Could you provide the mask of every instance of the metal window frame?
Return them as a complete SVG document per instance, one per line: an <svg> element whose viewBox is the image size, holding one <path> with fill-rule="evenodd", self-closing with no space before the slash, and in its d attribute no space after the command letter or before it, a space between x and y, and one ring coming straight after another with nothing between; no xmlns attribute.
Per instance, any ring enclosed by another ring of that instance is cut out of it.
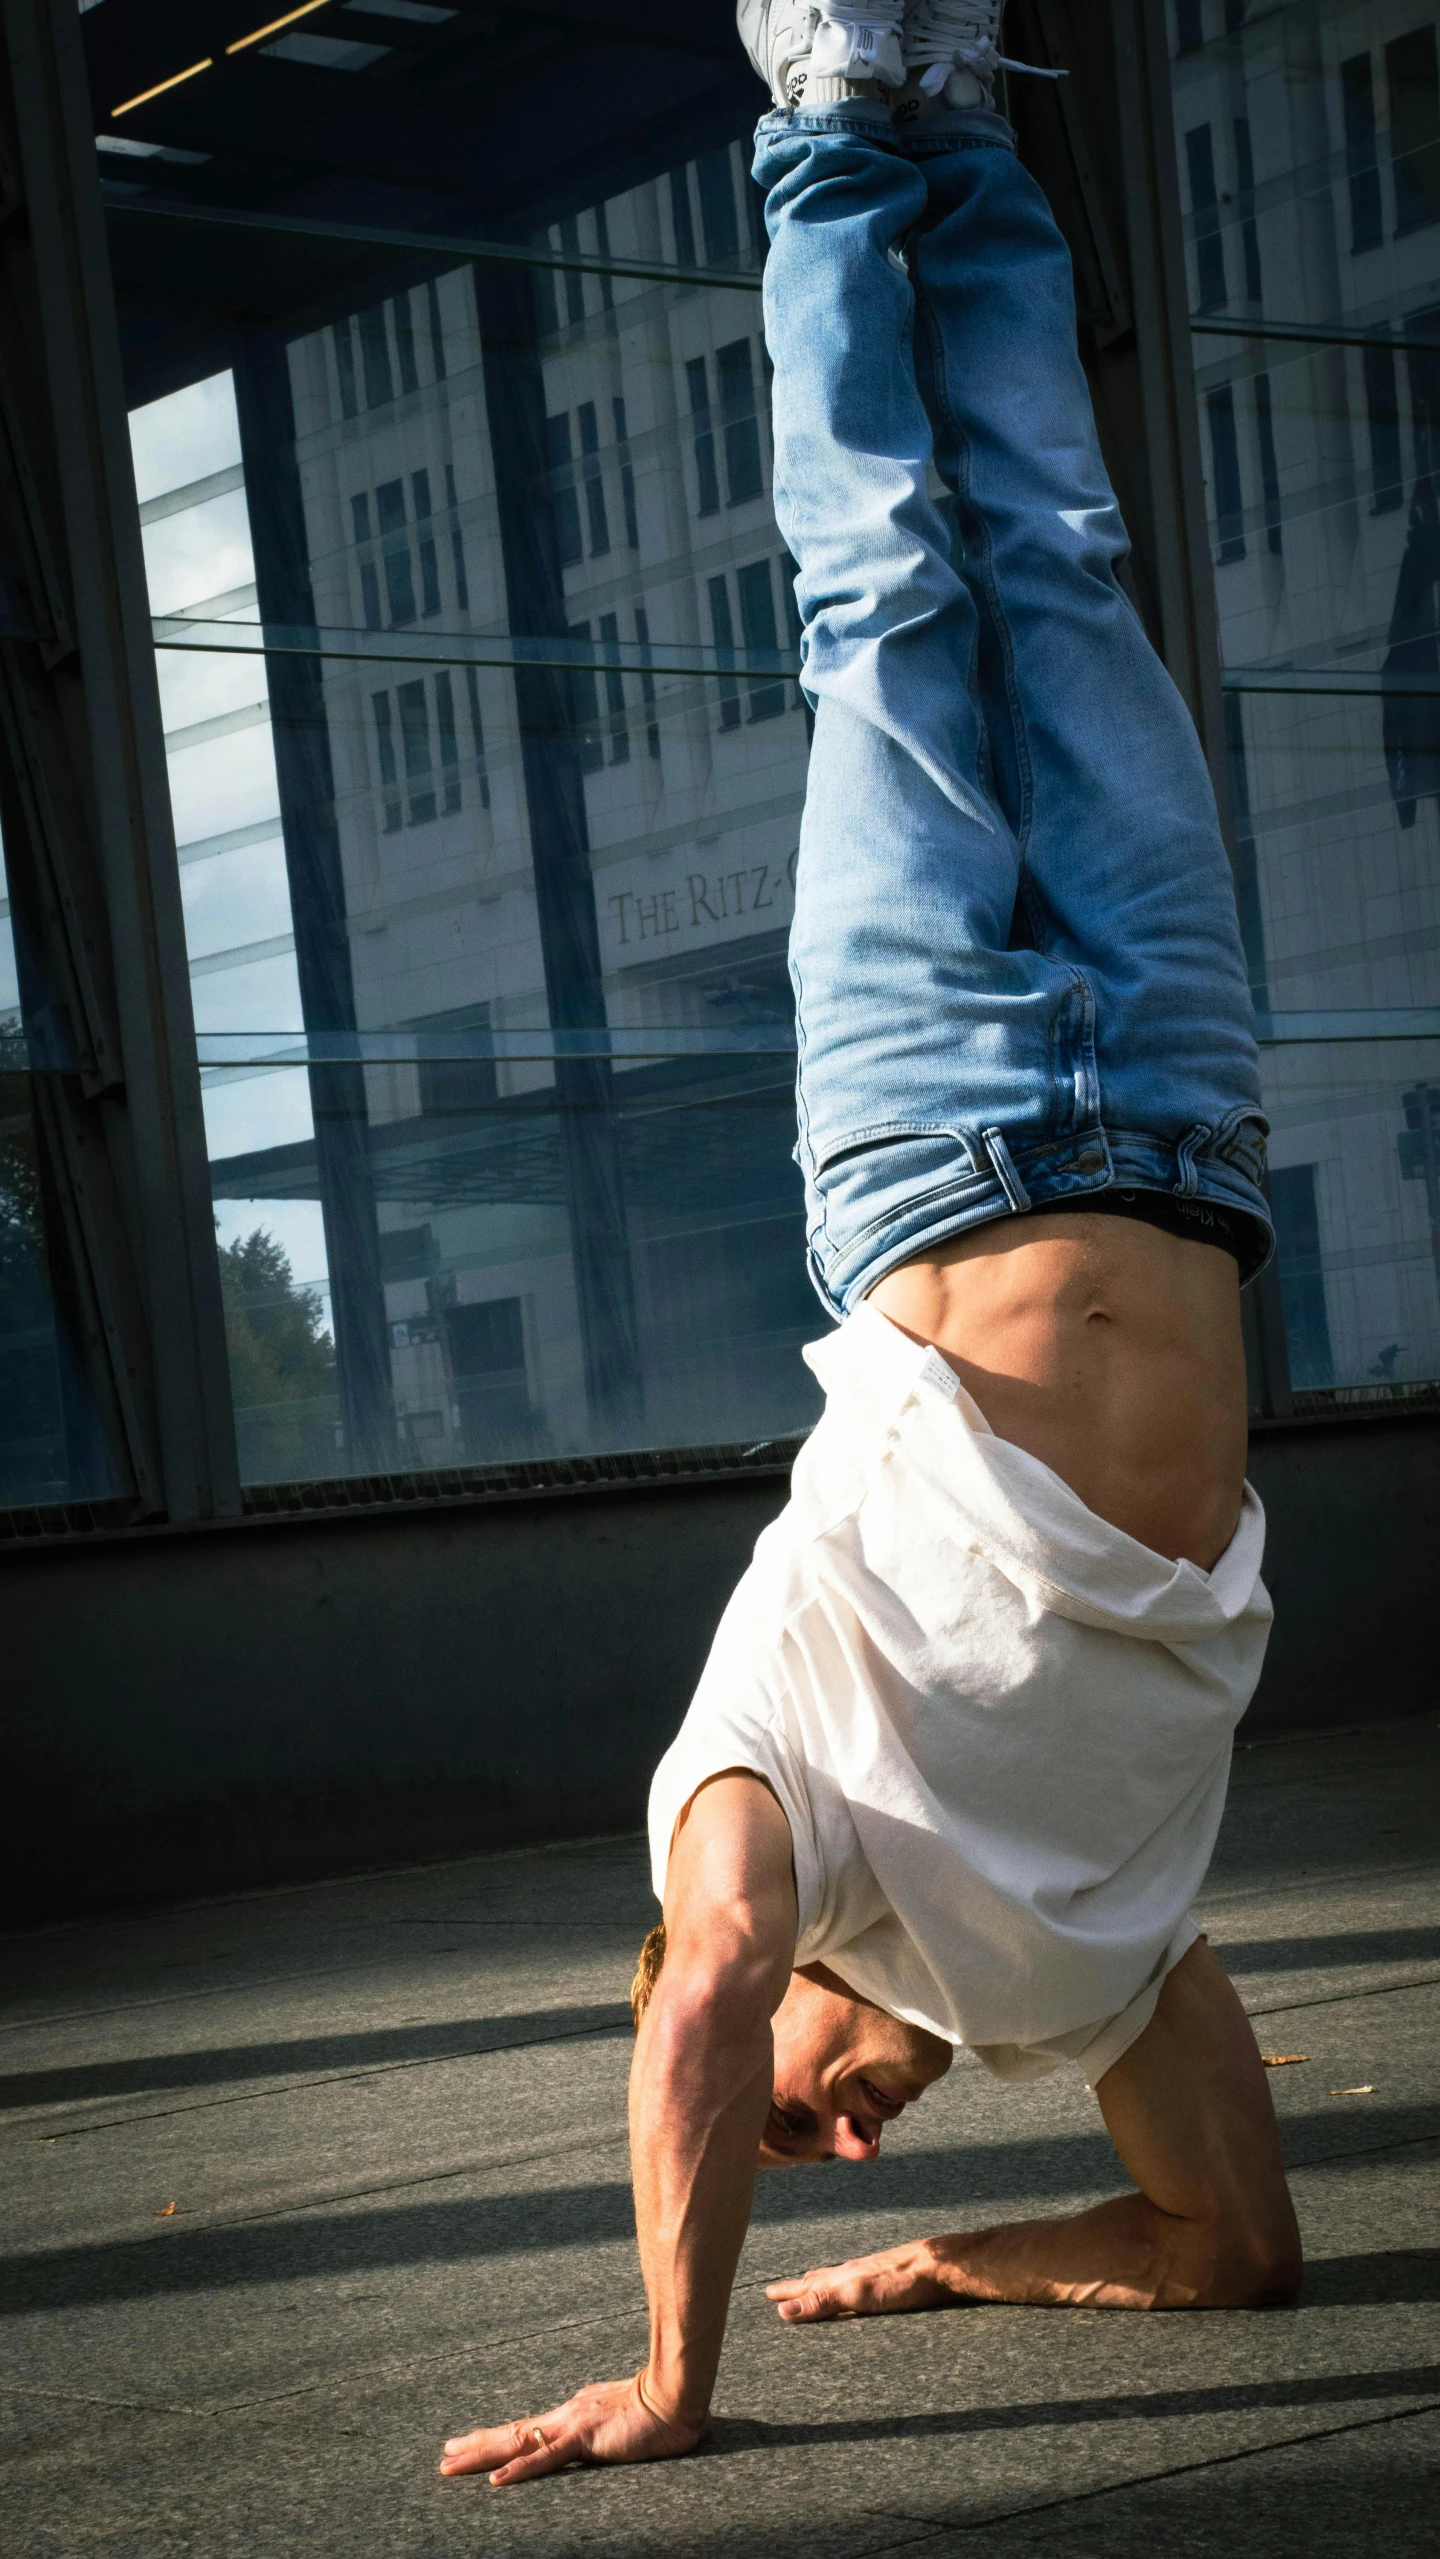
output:
<svg viewBox="0 0 1440 2559"><path fill-rule="evenodd" d="M0 753L7 859L47 1001L36 1061L37 1116L59 1214L50 1240L80 1314L82 1364L130 1516L176 1523L239 1516L242 1508L181 903L120 353L85 70L74 0L0 0L0 440L0 531L17 607L0 642Z"/></svg>

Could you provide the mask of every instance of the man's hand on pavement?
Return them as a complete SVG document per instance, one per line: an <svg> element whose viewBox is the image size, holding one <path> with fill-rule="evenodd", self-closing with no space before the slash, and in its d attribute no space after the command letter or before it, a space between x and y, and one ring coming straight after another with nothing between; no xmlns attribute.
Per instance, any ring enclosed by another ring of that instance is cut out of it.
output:
<svg viewBox="0 0 1440 2559"><path fill-rule="evenodd" d="M953 2283L943 2280L943 2263L930 2240L903 2245L831 2267L809 2270L802 2278L781 2280L767 2286L767 2296L776 2302L781 2320L793 2323L921 2311L953 2304L957 2296Z"/></svg>
<svg viewBox="0 0 1440 2559"><path fill-rule="evenodd" d="M627 2381L588 2385L562 2405L536 2416L492 2428L480 2428L447 2442L439 2470L444 2477L489 2471L492 2488L518 2484L577 2463L608 2464L635 2463L681 2455L694 2448L706 2425L659 2413L643 2395L640 2377Z"/></svg>

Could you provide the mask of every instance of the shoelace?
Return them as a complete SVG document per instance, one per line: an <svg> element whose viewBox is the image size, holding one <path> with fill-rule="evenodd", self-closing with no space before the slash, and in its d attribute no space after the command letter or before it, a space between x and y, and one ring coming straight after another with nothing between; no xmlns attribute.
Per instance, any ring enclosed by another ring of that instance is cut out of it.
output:
<svg viewBox="0 0 1440 2559"><path fill-rule="evenodd" d="M853 29L870 28L880 31L901 32L904 0L816 0L820 20Z"/></svg>
<svg viewBox="0 0 1440 2559"><path fill-rule="evenodd" d="M917 12L917 20L907 37L906 50L910 59L928 62L918 84L926 95L939 95L953 69L963 66L988 86L998 69L1055 80L1069 76L1065 69L1029 65L1000 54L994 39L1000 16L999 7L949 18L945 0L932 0L932 7ZM845 0L838 0L836 9L825 14L838 14Z"/></svg>

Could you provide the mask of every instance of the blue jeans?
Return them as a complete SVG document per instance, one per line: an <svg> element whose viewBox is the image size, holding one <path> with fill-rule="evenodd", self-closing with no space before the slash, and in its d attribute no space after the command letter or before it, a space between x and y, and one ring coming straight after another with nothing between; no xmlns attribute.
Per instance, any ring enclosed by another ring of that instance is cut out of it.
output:
<svg viewBox="0 0 1440 2559"><path fill-rule="evenodd" d="M1190 718L1116 578L1128 544L1098 447L1076 336L1069 253L999 114L948 113L902 143L868 107L768 114L758 130L755 177L767 189L766 329L774 366L775 512L798 565L805 690L816 715L790 956L799 1018L799 1159L806 1178L811 1269L826 1304L843 1314L888 1270L980 1222L1109 1190L1168 1194L1202 1237L1212 1210L1224 1213L1248 1278L1271 1250L1257 1051L1231 878L1208 774ZM948 496L928 494L932 464Z"/></svg>

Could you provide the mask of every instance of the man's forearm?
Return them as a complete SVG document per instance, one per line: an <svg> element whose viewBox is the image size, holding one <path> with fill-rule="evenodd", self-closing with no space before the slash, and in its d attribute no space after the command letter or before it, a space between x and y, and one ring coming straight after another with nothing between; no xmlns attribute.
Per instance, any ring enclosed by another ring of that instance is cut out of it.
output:
<svg viewBox="0 0 1440 2559"><path fill-rule="evenodd" d="M1141 2195L1118 2197L1077 2214L997 2226L982 2231L944 2235L927 2242L937 2278L952 2299L1035 2304L1083 2304L1130 2309L1191 2306L1208 2290L1217 2270L1206 2227L1165 2213Z"/></svg>
<svg viewBox="0 0 1440 2559"><path fill-rule="evenodd" d="M1298 2263L1230 2221L1168 2213L1141 2194L1118 2197L1077 2214L932 2237L768 2286L784 2321L801 2322L924 2310L965 2302L1147 2309L1247 2306L1291 2298L1298 2282Z"/></svg>
<svg viewBox="0 0 1440 2559"><path fill-rule="evenodd" d="M1129 2309L1240 2306L1289 2297L1297 2280L1260 2238L1225 2218L1167 2213L1141 2193L1118 2197L1073 2216L1000 2226L978 2233L954 2234L928 2242L939 2278L952 2298L1017 2303L1086 2305Z"/></svg>
<svg viewBox="0 0 1440 2559"><path fill-rule="evenodd" d="M657 2409L699 2424L708 2413L720 2356L734 2275L750 2215L758 2147L771 2100L773 2052L766 1997L731 1981L722 1989L662 1976L645 2019L631 2082L631 2140L638 2241L651 2314L651 2347L641 2390Z"/></svg>

